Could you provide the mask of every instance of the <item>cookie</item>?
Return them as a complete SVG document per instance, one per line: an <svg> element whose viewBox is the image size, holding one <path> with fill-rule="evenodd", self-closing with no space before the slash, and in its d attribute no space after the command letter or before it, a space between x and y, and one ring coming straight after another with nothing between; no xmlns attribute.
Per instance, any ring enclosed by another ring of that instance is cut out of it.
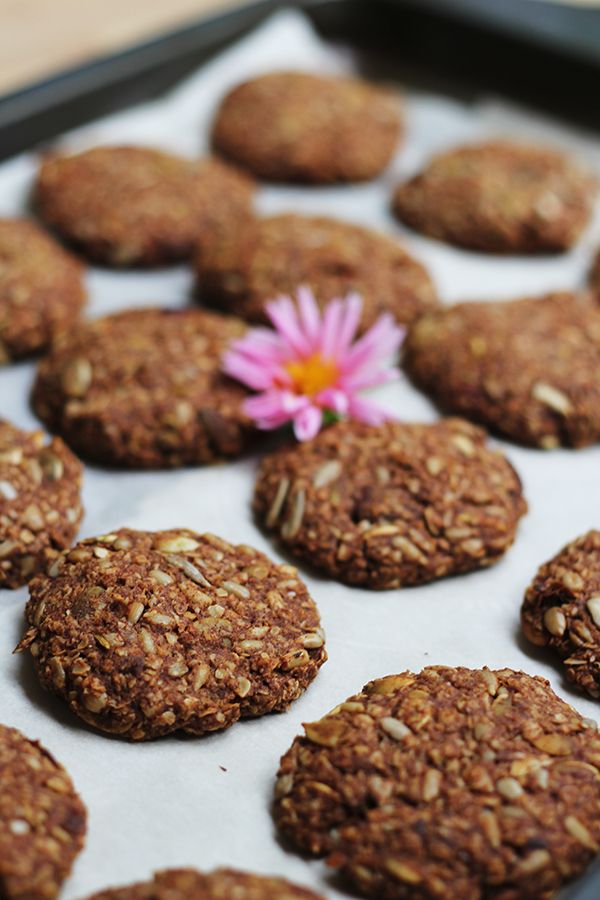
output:
<svg viewBox="0 0 600 900"><path fill-rule="evenodd" d="M597 295L600 294L600 248L596 253L593 259L590 275L590 284L591 288Z"/></svg>
<svg viewBox="0 0 600 900"><path fill-rule="evenodd" d="M253 424L240 408L248 391L221 373L221 355L230 342L244 333L245 324L235 319L199 310L179 311L144 309L115 314L86 324L59 343L40 364L31 397L35 411L51 430L59 433L81 456L100 464L133 468L155 468L207 463L241 454L256 433Z"/></svg>
<svg viewBox="0 0 600 900"><path fill-rule="evenodd" d="M416 674L406 672L373 681L322 719L304 726L305 735L296 739L281 761L276 790L275 819L283 836L304 852L326 857L362 894L384 900L445 900L450 897L465 900L543 900L581 873L600 848L600 738L594 725L557 697L545 679L506 669L497 671L431 666Z"/></svg>
<svg viewBox="0 0 600 900"><path fill-rule="evenodd" d="M148 148L123 146L97 148L72 156L51 156L43 161L39 171L35 192L36 207L43 220L93 261L113 266L157 266L187 259L198 241L226 229L251 215L253 183L233 168L215 159L189 160Z"/></svg>
<svg viewBox="0 0 600 900"><path fill-rule="evenodd" d="M297 886L284 879L258 875L227 869L219 869L207 874L191 869L172 869L156 873L151 881L120 888L109 889L95 894L87 900L324 900L321 896L309 890Z"/></svg>
<svg viewBox="0 0 600 900"><path fill-rule="evenodd" d="M370 180L377 176L391 160L402 132L401 108L398 96L391 91L360 80L294 72L275 72L251 80L237 86L226 95L218 111L213 130L213 142L216 150L261 178L277 181L321 184Z"/></svg>
<svg viewBox="0 0 600 900"><path fill-rule="evenodd" d="M577 687L596 698L600 698L600 532L592 530L566 546L548 562L541 566L526 592L521 611L521 623L524 634L534 644L551 648L563 662L567 676Z"/></svg>
<svg viewBox="0 0 600 900"><path fill-rule="evenodd" d="M70 546L77 532L83 513L80 496L82 473L82 465L58 437L50 440L41 431L25 432L0 419L0 588L16 588L24 584L36 573L42 570L65 548Z"/></svg>
<svg viewBox="0 0 600 900"><path fill-rule="evenodd" d="M503 454L486 446L485 432L463 421L450 419L429 425L389 422L377 427L349 421L330 426L312 441L276 452L263 460L255 485L254 508L258 519L291 553L342 582L377 589L421 584L452 574L463 573L496 563L513 542L519 518L527 511L518 476Z"/></svg>
<svg viewBox="0 0 600 900"><path fill-rule="evenodd" d="M16 729L0 725L0 869L0 894L4 900L52 900L58 893L84 843L86 828L86 810L65 770L39 742L29 740Z"/></svg>
<svg viewBox="0 0 600 900"><path fill-rule="evenodd" d="M548 148L497 141L482 144L462 147L435 156L421 173L397 187L393 197L393 209L401 221L423 234L462 247L490 253L526 254L563 252L577 241L590 216L597 186L594 178L569 157Z"/></svg>
<svg viewBox="0 0 600 900"><path fill-rule="evenodd" d="M232 545L213 535L198 535L186 530L153 533L125 530L84 541L66 552L43 574L32 581L26 612L29 628L18 649L29 647L42 687L64 698L74 713L99 730L134 740L147 740L178 731L198 735L228 727L239 719L284 710L308 687L326 658L318 611L293 567L277 565L252 547Z"/></svg>
<svg viewBox="0 0 600 900"><path fill-rule="evenodd" d="M60 334L68 330L78 319L85 300L83 269L79 262L32 222L22 219L0 219L0 365L43 351Z"/></svg>
<svg viewBox="0 0 600 900"><path fill-rule="evenodd" d="M196 262L200 296L209 303L253 322L266 322L265 303L283 294L294 294L299 286L309 285L322 305L353 290L363 297L363 329L368 328L382 312L391 312L400 323L410 325L419 316L437 305L435 290L426 269L391 238L368 229L329 218L285 214L257 220L243 228L231 230L219 240L206 242L199 249Z"/></svg>
<svg viewBox="0 0 600 900"><path fill-rule="evenodd" d="M600 308L588 294L555 293L541 298L528 298L512 301L462 303L424 316L411 331L404 346L404 366L416 385L430 395L443 410L460 415L485 425L499 434L522 444L549 449L559 446L580 447L600 441Z"/></svg>

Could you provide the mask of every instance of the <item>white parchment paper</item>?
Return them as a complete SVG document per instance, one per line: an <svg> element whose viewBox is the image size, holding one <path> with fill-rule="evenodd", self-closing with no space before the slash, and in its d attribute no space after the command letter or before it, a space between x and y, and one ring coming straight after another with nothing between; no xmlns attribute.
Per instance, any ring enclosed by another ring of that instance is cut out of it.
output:
<svg viewBox="0 0 600 900"><path fill-rule="evenodd" d="M309 575L305 578L320 608L327 633L330 658L310 690L285 714L239 724L226 732L202 739L170 739L136 746L96 734L79 723L60 702L42 693L27 658L10 656L22 630L26 590L0 593L0 720L38 738L67 766L90 811L87 845L63 894L67 900L107 886L145 878L157 867L229 865L283 875L340 897L321 862L307 862L283 849L276 839L269 810L277 763L304 721L315 719L374 677L429 664L511 667L548 676L558 693L586 715L595 717L598 706L570 689L549 657L528 647L519 636L518 615L523 591L538 566L569 540L600 523L600 448L546 453L503 445L522 477L531 512L522 522L514 549L493 569L415 589L370 594ZM407 91L407 139L387 172L373 184L325 189L261 187L258 203L262 213L290 210L330 214L395 233L430 268L443 300L502 298L582 285L594 245L600 242L600 221L594 222L573 252L553 259L494 258L456 250L405 231L387 212L391 188L399 178L416 170L432 152L479 136L500 134L547 139L575 149L600 170L600 141L485 97L468 106L436 95ZM219 98L229 86L250 75L282 67L337 72L352 71L353 53L324 46L299 14L285 11L181 84L165 98L100 121L65 138L66 146L79 149L99 143L140 142L192 155L207 150L210 121ZM213 531L231 540L251 543L278 559L278 551L252 524L250 505L255 459L223 466L163 473L112 473L86 468L84 536L100 533L125 525L149 530L177 526ZM89 272L89 317L149 304L177 307L190 303L190 271L180 267L151 273ZM36 424L27 402L35 365L23 364L0 370L0 415L26 428ZM0 216L22 212L36 166L35 155L24 155L0 166ZM432 420L437 416L431 404L405 381L381 391L386 404L407 420Z"/></svg>

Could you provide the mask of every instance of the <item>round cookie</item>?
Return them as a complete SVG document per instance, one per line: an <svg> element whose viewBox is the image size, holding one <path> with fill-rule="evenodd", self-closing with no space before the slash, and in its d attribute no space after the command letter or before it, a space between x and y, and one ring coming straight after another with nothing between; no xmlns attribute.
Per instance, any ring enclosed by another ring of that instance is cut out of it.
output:
<svg viewBox="0 0 600 900"><path fill-rule="evenodd" d="M566 546L548 562L541 566L526 592L521 611L522 630L528 639L536 645L550 647L563 662L567 676L575 685L595 698L600 698L600 532L592 530Z"/></svg>
<svg viewBox="0 0 600 900"><path fill-rule="evenodd" d="M147 740L179 731L197 735L225 728L240 719L283 710L307 688L326 658L318 611L293 567L276 565L261 553L245 545L234 546L211 534L199 535L187 530L150 533L123 529L115 533L82 541L31 582L26 614L29 628L18 649L29 648L43 688L63 697L74 712L95 728L132 740Z"/></svg>
<svg viewBox="0 0 600 900"><path fill-rule="evenodd" d="M51 353L41 361L31 397L35 411L51 430L58 432L83 457L102 464L134 468L155 468L207 463L241 454L255 435L254 425L241 409L247 390L221 372L221 355L232 340L243 335L246 325L235 319L200 310L179 311L144 309L123 312L87 323L56 344Z"/></svg>
<svg viewBox="0 0 600 900"><path fill-rule="evenodd" d="M600 441L600 308L588 294L555 293L541 298L528 298L512 301L462 303L424 316L411 331L404 346L404 366L416 385L430 395L443 410L461 415L487 426L502 435L523 444L549 449L559 446L580 447Z"/></svg>
<svg viewBox="0 0 600 900"><path fill-rule="evenodd" d="M50 156L43 161L39 171L35 192L36 206L42 218L91 260L113 266L154 266L171 263L188 258L197 242L226 229L251 216L253 185L246 176L216 159L189 160L149 148L125 146L98 147L73 156Z"/></svg>
<svg viewBox="0 0 600 900"><path fill-rule="evenodd" d="M518 476L503 454L486 446L485 432L463 421L450 419L429 425L391 422L375 427L351 421L337 423L319 434L314 440L272 454L263 460L255 485L254 508L259 521L296 556L342 582L377 589L422 584L444 576L466 572L494 564L512 544L519 518L527 511Z"/></svg>
<svg viewBox="0 0 600 900"><path fill-rule="evenodd" d="M24 219L0 219L0 365L42 351L60 334L68 330L77 320L85 300L83 281L83 269L80 263L35 224Z"/></svg>
<svg viewBox="0 0 600 900"><path fill-rule="evenodd" d="M0 419L0 588L16 588L26 583L35 573L40 571L74 540L83 513L80 494L83 469L80 463L59 438L48 439L41 431L25 432Z"/></svg>
<svg viewBox="0 0 600 900"><path fill-rule="evenodd" d="M590 275L590 286L597 296L600 294L600 248L596 253L593 259Z"/></svg>
<svg viewBox="0 0 600 900"><path fill-rule="evenodd" d="M0 892L3 900L51 900L58 895L62 884L69 874L76 857L83 847L86 828L86 810L64 768L36 741L29 740L15 729L0 725Z"/></svg>
<svg viewBox="0 0 600 900"><path fill-rule="evenodd" d="M325 900L322 896L293 884L284 879L258 875L227 869L219 869L207 874L191 869L172 869L156 873L151 881L113 889L108 889L92 895L88 900Z"/></svg>
<svg viewBox="0 0 600 900"><path fill-rule="evenodd" d="M465 900L543 900L581 873L600 848L600 737L594 727L554 694L546 680L507 669L496 671L433 666L417 674L406 672L373 681L322 719L304 726L306 736L298 737L281 761L276 790L275 819L284 837L304 852L324 857L364 894L382 900L445 900L450 897Z"/></svg>
<svg viewBox="0 0 600 900"><path fill-rule="evenodd" d="M213 130L213 142L216 150L258 176L268 180L319 184L370 180L377 176L391 160L402 132L400 98L391 91L360 80L294 72L275 72L251 80L237 86L226 95L217 114Z"/></svg>
<svg viewBox="0 0 600 900"><path fill-rule="evenodd" d="M208 302L253 322L266 322L265 304L282 294L293 295L301 285L310 286L321 305L350 292L358 292L363 300L362 329L367 329L383 312L390 312L401 323L408 325L425 312L437 306L435 290L426 269L406 252L396 241L374 231L330 218L283 214L253 221L244 228L233 229L218 240L206 242L200 246L196 261L200 293Z"/></svg>
<svg viewBox="0 0 600 900"><path fill-rule="evenodd" d="M492 141L484 144L461 147L434 157L421 173L397 187L393 197L393 210L402 221L419 232L452 244L484 252L526 254L562 252L573 245L589 220L597 184L592 175L567 156L545 147Z"/></svg>

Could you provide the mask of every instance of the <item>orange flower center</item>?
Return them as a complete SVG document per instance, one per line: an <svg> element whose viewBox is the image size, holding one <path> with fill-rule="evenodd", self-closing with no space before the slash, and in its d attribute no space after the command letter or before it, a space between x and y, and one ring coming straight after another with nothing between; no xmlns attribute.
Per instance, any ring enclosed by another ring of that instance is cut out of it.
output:
<svg viewBox="0 0 600 900"><path fill-rule="evenodd" d="M339 371L334 361L323 357L318 351L307 358L288 363L285 367L292 379L294 388L297 393L307 396L312 396L333 385L338 377Z"/></svg>

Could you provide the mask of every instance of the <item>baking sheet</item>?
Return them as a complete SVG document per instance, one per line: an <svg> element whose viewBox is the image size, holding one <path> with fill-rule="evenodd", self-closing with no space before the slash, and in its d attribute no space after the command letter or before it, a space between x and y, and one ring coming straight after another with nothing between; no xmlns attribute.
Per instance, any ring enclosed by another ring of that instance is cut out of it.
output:
<svg viewBox="0 0 600 900"><path fill-rule="evenodd" d="M0 720L38 738L67 766L90 812L87 844L63 893L65 900L108 886L145 878L156 868L191 865L207 868L225 864L284 876L342 898L322 862L307 862L283 849L277 841L269 810L278 760L305 722L317 718L374 677L431 664L510 667L548 676L557 692L587 716L596 717L597 705L569 689L550 657L526 645L519 636L518 617L523 590L539 565L572 538L600 523L600 447L577 451L539 452L502 444L521 476L531 509L520 527L516 544L503 561L491 569L418 588L377 593L352 589L309 574L304 577L322 613L330 658L307 693L284 714L238 724L228 731L201 739L170 738L153 743L133 745L98 735L79 723L60 702L44 694L33 675L29 657L10 656L22 630L26 590L0 592ZM407 139L387 173L368 185L316 189L262 187L257 204L264 214L287 210L324 213L384 229L398 236L430 269L444 301L507 297L583 285L592 250L600 241L599 216L572 253L552 259L500 259L453 249L407 232L388 213L389 192L398 178L416 170L431 153L464 140L499 134L548 139L573 148L600 170L600 137L578 134L488 97L467 105L436 95L409 91L407 101ZM180 85L167 97L77 130L62 142L72 149L113 142L141 142L192 155L206 150L209 124L219 98L229 86L250 75L281 67L337 72L351 71L360 63L349 50L324 46L299 12L284 11ZM251 521L250 503L256 459L216 467L160 473L114 473L86 467L82 536L107 532L122 525L153 530L176 526L216 532L232 541L250 543L276 558L283 558ZM93 268L89 273L90 317L147 304L180 307L190 303L191 275L185 267L149 273L118 273ZM35 365L23 363L0 371L0 415L26 428L37 424L27 404ZM0 166L0 216L23 211L36 165L35 155L25 155ZM381 401L403 419L429 421L437 418L433 406L404 380L380 390Z"/></svg>

